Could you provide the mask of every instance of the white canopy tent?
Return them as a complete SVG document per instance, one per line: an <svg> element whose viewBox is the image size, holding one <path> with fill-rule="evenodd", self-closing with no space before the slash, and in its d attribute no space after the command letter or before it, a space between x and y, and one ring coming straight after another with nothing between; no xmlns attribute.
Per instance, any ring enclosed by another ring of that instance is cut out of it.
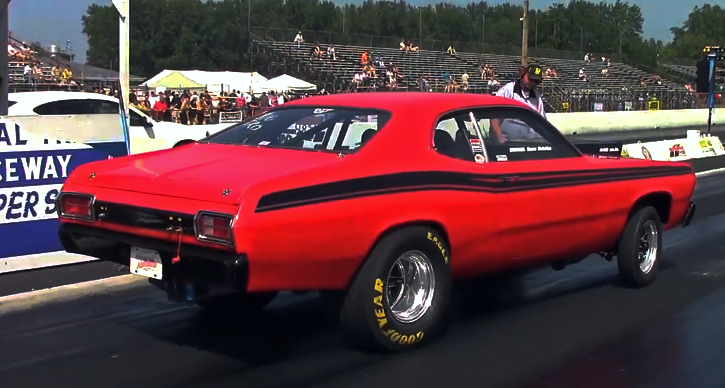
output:
<svg viewBox="0 0 725 388"><path fill-rule="evenodd" d="M254 93L257 94L264 92L275 91L317 91L317 86L311 83L299 79L285 74L254 85L253 86Z"/></svg>
<svg viewBox="0 0 725 388"><path fill-rule="evenodd" d="M164 70L141 85L152 88L163 87L170 89L174 89L175 85L164 85L164 79L177 79L181 76L197 84L204 85L211 92L218 93L222 91L230 92L232 90L238 90L243 92L247 92L256 88L257 85L268 80L257 72L250 73L234 72L211 72L192 70Z"/></svg>

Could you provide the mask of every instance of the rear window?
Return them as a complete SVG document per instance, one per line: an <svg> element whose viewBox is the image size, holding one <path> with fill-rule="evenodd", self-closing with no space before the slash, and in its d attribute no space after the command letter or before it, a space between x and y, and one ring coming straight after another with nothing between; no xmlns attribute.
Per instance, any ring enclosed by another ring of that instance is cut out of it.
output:
<svg viewBox="0 0 725 388"><path fill-rule="evenodd" d="M307 149L334 152L354 152L363 146L381 129L390 118L390 113L376 110L347 108L302 107L298 108L285 108L268 112L244 121L204 139L200 142L220 144L247 145L275 148Z"/></svg>

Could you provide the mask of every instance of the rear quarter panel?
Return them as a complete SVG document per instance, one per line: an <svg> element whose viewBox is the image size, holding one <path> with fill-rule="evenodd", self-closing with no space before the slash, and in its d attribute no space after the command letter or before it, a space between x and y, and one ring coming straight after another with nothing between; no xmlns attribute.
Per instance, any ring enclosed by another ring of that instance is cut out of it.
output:
<svg viewBox="0 0 725 388"><path fill-rule="evenodd" d="M450 191L428 191L420 192L389 194L350 199L253 214L241 225L240 246L248 248L249 264L249 290L254 291L281 289L345 289L358 268L373 247L378 238L386 231L396 226L413 222L433 222L443 225L451 243L451 256L455 257L454 270L464 270L469 257L476 257L484 252L480 237L486 230L480 219L470 215L481 211L487 201L482 194Z"/></svg>

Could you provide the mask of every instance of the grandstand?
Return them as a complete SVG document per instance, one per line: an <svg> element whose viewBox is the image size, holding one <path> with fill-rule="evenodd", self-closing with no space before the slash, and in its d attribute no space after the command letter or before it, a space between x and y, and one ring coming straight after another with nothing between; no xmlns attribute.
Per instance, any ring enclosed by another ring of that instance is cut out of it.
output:
<svg viewBox="0 0 725 388"><path fill-rule="evenodd" d="M664 64L661 66L667 70L667 71L685 78L688 79L694 80L696 76L696 66L689 66L673 64Z"/></svg>
<svg viewBox="0 0 725 388"><path fill-rule="evenodd" d="M256 51L272 57L277 66L282 65L285 71L299 74L331 92L341 92L350 91L355 75L362 72L361 58L364 51L370 52L372 56L379 56L386 65L395 64L399 70L397 82L399 90L419 90L418 81L424 77L433 91L443 91L446 83L443 76L450 73L459 84L463 73L469 74L469 86L467 92L480 93L491 93L496 91L498 85L489 85L489 81L482 78L479 69L479 64L494 69L496 82L502 85L515 79L520 68L521 58L516 56L458 52L454 54L438 51L423 50L407 53L399 48L335 45L336 60L311 58L310 53L314 45L309 43L303 43L298 47L297 43L258 38L253 41ZM624 101L638 103L657 97L662 108L692 108L696 101L693 95L688 95L685 85L671 81L622 63L609 63L599 60L588 63L583 60L531 57L528 62L538 64L546 69L556 69L558 76L546 78L542 85L549 111L564 111L591 110L594 103L602 102L605 110L611 110ZM374 80L360 90L375 90L382 85ZM587 81L580 80L580 70L584 71ZM319 46L324 52L329 45L323 44ZM606 68L606 75L602 72Z"/></svg>
<svg viewBox="0 0 725 388"><path fill-rule="evenodd" d="M9 92L60 90L77 91L84 85L118 81L118 72L69 61L59 56L53 56L44 51L38 52L32 51L27 45L10 36L8 42L8 51L9 61L8 65L9 83ZM142 82L143 78L130 76L131 82ZM33 77L28 77L25 73L27 65L33 73ZM54 66L60 70L54 75L52 70ZM64 75L62 69L69 69Z"/></svg>

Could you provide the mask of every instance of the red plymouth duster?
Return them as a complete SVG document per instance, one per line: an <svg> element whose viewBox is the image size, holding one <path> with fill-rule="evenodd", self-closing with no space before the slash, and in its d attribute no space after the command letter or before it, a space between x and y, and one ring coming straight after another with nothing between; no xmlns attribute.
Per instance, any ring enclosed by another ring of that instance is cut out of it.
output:
<svg viewBox="0 0 725 388"><path fill-rule="evenodd" d="M453 281L550 264L559 270L594 253L616 260L622 280L634 288L654 282L661 256L663 231L690 223L695 207L691 200L697 179L689 164L618 157L622 144L572 143L543 117L517 101L485 95L417 93L360 93L315 97L289 103L191 144L170 149L91 163L77 168L67 180L58 198L59 236L66 250L129 266L132 272L147 277L173 300L217 308L253 310L265 307L279 291L345 292L340 314L345 337L359 345L395 351L421 346L445 331Z"/></svg>

